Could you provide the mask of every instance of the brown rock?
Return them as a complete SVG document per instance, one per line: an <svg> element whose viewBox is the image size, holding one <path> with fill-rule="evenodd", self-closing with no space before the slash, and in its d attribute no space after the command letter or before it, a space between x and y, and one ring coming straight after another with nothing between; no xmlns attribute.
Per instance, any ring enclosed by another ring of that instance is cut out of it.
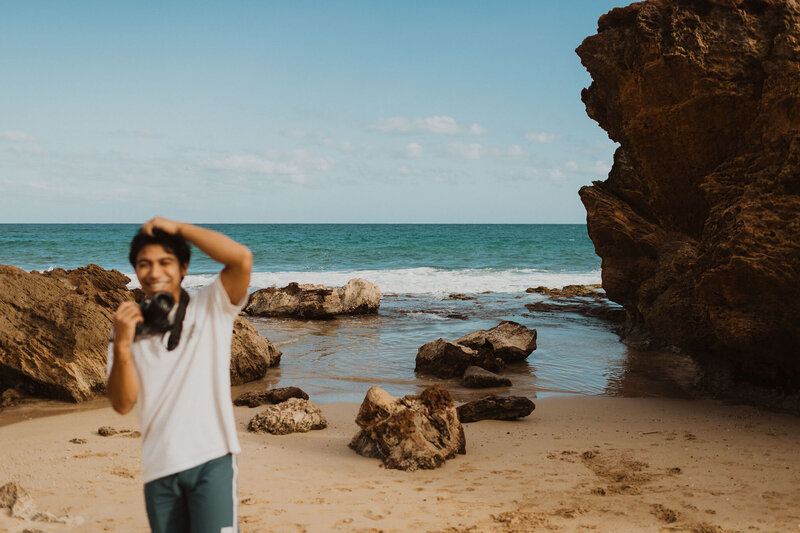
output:
<svg viewBox="0 0 800 533"><path fill-rule="evenodd" d="M572 298L581 297L604 298L604 295L598 290L603 286L590 283L589 285L566 285L560 289L541 286L534 288L530 288L526 289L525 293L536 293L545 295L554 298Z"/></svg>
<svg viewBox="0 0 800 533"><path fill-rule="evenodd" d="M589 234L601 259L603 286L609 298L626 307L629 332L644 332L656 343L676 345L702 356L709 367L719 366L751 383L797 391L800 380L800 234L800 66L800 4L784 0L745 0L690 2L661 0L641 2L613 10L599 19L597 34L586 39L576 51L594 81L581 95L588 113L619 145L608 180L581 189L580 196L586 208Z"/></svg>
<svg viewBox="0 0 800 533"><path fill-rule="evenodd" d="M511 381L507 378L501 376L477 366L469 366L466 370L461 380L462 386L469 388L485 388L511 386Z"/></svg>
<svg viewBox="0 0 800 533"><path fill-rule="evenodd" d="M402 470L431 469L441 466L448 459L465 452L465 437L450 394L442 387L435 385L426 389L420 395L409 395L397 400L375 385L369 389L355 421L362 428L355 436L348 446L363 456L382 459L384 466Z"/></svg>
<svg viewBox="0 0 800 533"><path fill-rule="evenodd" d="M268 368L279 364L282 354L269 340L259 334L254 325L245 318L237 317L234 322L234 333L231 344L231 355L230 376L232 385L237 385L263 378L266 374Z"/></svg>
<svg viewBox="0 0 800 533"><path fill-rule="evenodd" d="M299 388L293 387L288 387L278 388L261 391L248 392L239 396L233 401L234 405L240 406L257 407L264 404L276 404L284 402L291 398L299 398L308 400L309 396Z"/></svg>
<svg viewBox="0 0 800 533"><path fill-rule="evenodd" d="M97 431L100 436L106 437L115 435L119 433L120 432L116 429L110 426L100 426Z"/></svg>
<svg viewBox="0 0 800 533"><path fill-rule="evenodd" d="M354 278L341 288L329 288L322 285L292 283L281 289L273 287L256 291L251 296L244 312L254 316L279 316L314 319L330 318L336 315L348 314L352 315L377 313L380 303L381 294L378 287L364 279Z"/></svg>
<svg viewBox="0 0 800 533"><path fill-rule="evenodd" d="M11 517L26 520L49 523L55 523L66 524L70 526L77 526L83 523L83 519L79 517L74 517L64 514L57 516L49 512L42 512L37 510L37 506L28 492L16 482L10 482L0 487L0 509L7 508Z"/></svg>
<svg viewBox="0 0 800 533"><path fill-rule="evenodd" d="M463 423L473 422L486 419L503 420L511 420L527 416L535 409L535 404L526 397L518 396L514 396L502 397L494 395L488 395L478 400L466 403L457 408L459 420Z"/></svg>
<svg viewBox="0 0 800 533"><path fill-rule="evenodd" d="M491 350L475 349L440 338L435 341L426 344L420 347L416 356L415 371L432 374L439 378L444 379L462 376L468 367L475 365L494 370L500 370L504 363L492 355Z"/></svg>
<svg viewBox="0 0 800 533"><path fill-rule="evenodd" d="M513 321L503 321L497 326L488 330L479 330L455 340L455 343L477 350L490 350L493 356L507 362L524 361L536 348L537 330L529 329ZM494 370L483 365L478 365L488 369Z"/></svg>
<svg viewBox="0 0 800 533"><path fill-rule="evenodd" d="M121 302L134 299L137 292L126 289L129 278L114 270L107 271L94 264L72 270L55 269L44 273L27 272L12 266L0 265L0 389L14 387L37 395L78 402L88 399L105 390L107 347L114 313ZM232 347L231 378L234 385L263 377L267 366L279 363L280 353L267 340L260 337L253 326L239 318L234 326Z"/></svg>
<svg viewBox="0 0 800 533"><path fill-rule="evenodd" d="M267 433L279 435L327 428L327 422L319 407L306 399L298 398L291 398L286 401L278 404L269 406L251 419L248 425L248 430L257 433Z"/></svg>
<svg viewBox="0 0 800 533"><path fill-rule="evenodd" d="M0 409L16 405L23 399L23 395L19 393L16 389L11 388L4 391L0 396Z"/></svg>
<svg viewBox="0 0 800 533"><path fill-rule="evenodd" d="M74 401L83 401L104 390L106 373L106 353L113 314L120 302L133 298L125 285L130 279L116 271L106 271L93 264L73 271L56 270L42 274L26 272L15 267L0 265L0 383L21 380L36 394Z"/></svg>

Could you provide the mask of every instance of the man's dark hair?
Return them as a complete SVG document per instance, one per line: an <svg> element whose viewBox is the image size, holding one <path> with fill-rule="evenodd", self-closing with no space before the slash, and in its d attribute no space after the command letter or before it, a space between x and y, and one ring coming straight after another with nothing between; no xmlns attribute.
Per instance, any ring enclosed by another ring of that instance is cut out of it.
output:
<svg viewBox="0 0 800 533"><path fill-rule="evenodd" d="M130 245L129 260L134 269L138 253L146 246L152 244L157 244L162 246L164 250L175 255L177 258L181 267L188 265L191 253L191 249L185 238L180 235L167 233L157 228L153 230L153 236L147 235L140 229L134 237Z"/></svg>

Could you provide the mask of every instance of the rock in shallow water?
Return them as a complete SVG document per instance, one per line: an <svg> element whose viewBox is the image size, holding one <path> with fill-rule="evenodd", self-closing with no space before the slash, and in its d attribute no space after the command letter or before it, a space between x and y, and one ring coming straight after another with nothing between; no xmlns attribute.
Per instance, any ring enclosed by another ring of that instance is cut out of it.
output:
<svg viewBox="0 0 800 533"><path fill-rule="evenodd" d="M434 469L457 454L466 454L464 432L458 418L454 403L446 389L435 385L426 389L420 395L409 395L399 399L394 398L379 387L374 386L368 391L355 421L362 428L354 437L348 446L361 455L381 459L385 467L409 471L420 469Z"/></svg>
<svg viewBox="0 0 800 533"><path fill-rule="evenodd" d="M501 376L477 366L469 366L466 370L461 380L462 385L469 388L485 388L511 386L511 381L507 378Z"/></svg>
<svg viewBox="0 0 800 533"><path fill-rule="evenodd" d="M580 189L590 236L602 261L602 285L610 299L626 307L630 337L676 345L700 355L707 369L724 369L725 374L758 386L777 387L790 392L800 389L800 279L800 18L800 4L793 0L689 2L666 0L641 2L613 10L598 21L598 34L587 38L576 51L594 80L582 94L587 113L619 144L608 180ZM708 381L721 392L739 396L744 389L717 376Z"/></svg>
<svg viewBox="0 0 800 533"><path fill-rule="evenodd" d="M516 362L525 360L536 348L537 333L536 329L530 329L518 323L511 321L503 321L499 325L487 330L478 330L455 340L455 343L478 350L490 349L493 356L507 362Z"/></svg>
<svg viewBox="0 0 800 533"><path fill-rule="evenodd" d="M503 362L493 357L488 350L480 351L441 338L426 344L418 349L415 364L415 371L432 374L443 379L462 376L468 367L478 365L496 370L502 369Z"/></svg>
<svg viewBox="0 0 800 533"><path fill-rule="evenodd" d="M536 348L537 331L511 321L503 321L497 326L488 330L478 330L453 341L449 341L441 338L420 347L416 357L415 371L432 374L443 379L462 376L469 366L478 366L490 371L495 372L503 369L506 362L515 362L525 360Z"/></svg>
<svg viewBox="0 0 800 533"><path fill-rule="evenodd" d="M323 429L327 427L327 422L319 407L306 399L298 398L292 398L284 402L269 406L251 419L248 425L248 430L257 433L268 433L276 435L282 435L299 432L307 432L311 430Z"/></svg>
<svg viewBox="0 0 800 533"><path fill-rule="evenodd" d="M256 291L251 294L249 301L244 312L254 316L276 316L318 319L330 318L337 315L352 315L377 313L380 303L381 294L379 288L367 280L354 278L341 288L331 288L321 285L291 283L283 288L272 287Z"/></svg>
<svg viewBox="0 0 800 533"><path fill-rule="evenodd" d="M489 395L477 400L461 405L457 409L459 419L462 423L466 423L489 419L500 420L511 420L527 416L531 414L535 408L535 404L526 397L518 396L510 396L504 397L493 395Z"/></svg>

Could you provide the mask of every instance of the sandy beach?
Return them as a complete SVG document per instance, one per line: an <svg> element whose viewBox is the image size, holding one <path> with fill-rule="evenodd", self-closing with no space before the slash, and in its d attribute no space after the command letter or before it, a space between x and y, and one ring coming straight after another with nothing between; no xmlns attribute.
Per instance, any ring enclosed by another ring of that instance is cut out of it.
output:
<svg viewBox="0 0 800 533"><path fill-rule="evenodd" d="M358 456L346 446L358 427L353 423L358 404L321 404L330 426L324 430L285 436L258 435L247 432L244 426L259 409L235 408L243 451L239 459L241 531L370 531L514 532L554 530L571 531L794 531L800 529L800 418L710 401L592 397L559 397L539 400L532 416L516 422L484 421L465 425L467 452L434 471L403 472L381 468L378 461ZM137 430L135 415L121 416L106 407L30 419L0 427L3 449L0 464L0 484L15 480L29 491L39 510L80 519L79 526L17 520L0 512L0 532L45 531L148 531L140 477L140 441L123 433L103 438L96 431L101 426ZM6 410L1 417L10 417L23 406Z"/></svg>

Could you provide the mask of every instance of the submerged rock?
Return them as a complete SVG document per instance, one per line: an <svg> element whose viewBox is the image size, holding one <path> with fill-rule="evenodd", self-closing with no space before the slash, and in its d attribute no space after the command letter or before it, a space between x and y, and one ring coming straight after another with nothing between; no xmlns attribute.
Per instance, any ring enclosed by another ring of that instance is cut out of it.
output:
<svg viewBox="0 0 800 533"><path fill-rule="evenodd" d="M133 299L141 290L127 290L128 277L115 270L108 271L91 264L74 270L55 269L44 273L27 272L12 266L0 265L0 390L12 387L29 394L77 402L89 399L105 390L107 349L114 313L121 302ZM235 384L264 377L268 365L278 364L280 353L249 324L240 318L234 326L232 345L231 380Z"/></svg>
<svg viewBox="0 0 800 533"><path fill-rule="evenodd" d="M501 376L477 366L469 366L466 370L461 380L461 384L465 387L472 388L485 388L511 386L511 381L507 378Z"/></svg>
<svg viewBox="0 0 800 533"><path fill-rule="evenodd" d="M676 345L699 356L708 372L710 385L723 393L740 396L745 389L735 381L792 392L800 389L800 275L800 29L800 5L796 1L774 0L697 1L662 0L640 2L610 11L598 21L598 34L587 38L576 50L594 82L581 94L587 113L619 144L608 179L579 190L587 213L588 232L602 261L602 285L610 299L626 307L628 332L655 345Z"/></svg>
<svg viewBox="0 0 800 533"><path fill-rule="evenodd" d="M446 389L436 385L425 389L420 395L409 395L399 399L394 398L379 387L374 386L368 391L355 421L362 428L348 445L362 456L382 459L385 467L409 471L436 468L455 455L466 453L464 431L458 419L454 403Z"/></svg>
<svg viewBox="0 0 800 533"><path fill-rule="evenodd" d="M309 396L299 388L291 386L292 387L275 388L262 391L247 392L239 396L233 401L234 405L241 406L247 406L253 408L265 404L276 404L284 402L292 398L298 398L308 400Z"/></svg>
<svg viewBox="0 0 800 533"><path fill-rule="evenodd" d="M282 435L299 432L307 432L311 430L323 429L327 427L327 422L319 407L306 399L298 398L291 398L286 401L278 404L269 406L264 410L253 417L248 424L248 430L257 433L268 433L276 435Z"/></svg>
<svg viewBox="0 0 800 533"><path fill-rule="evenodd" d="M254 316L274 316L319 319L330 318L337 315L353 315L377 313L380 303L381 294L379 288L367 280L354 278L341 288L331 288L321 285L291 283L282 289L273 287L256 291L251 294L249 301L244 312Z"/></svg>
<svg viewBox="0 0 800 533"><path fill-rule="evenodd" d="M466 423L489 419L500 420L511 420L527 416L531 414L535 408L535 404L526 397L518 396L510 396L504 397L493 395L489 395L477 400L461 405L457 409L459 419L462 423Z"/></svg>

